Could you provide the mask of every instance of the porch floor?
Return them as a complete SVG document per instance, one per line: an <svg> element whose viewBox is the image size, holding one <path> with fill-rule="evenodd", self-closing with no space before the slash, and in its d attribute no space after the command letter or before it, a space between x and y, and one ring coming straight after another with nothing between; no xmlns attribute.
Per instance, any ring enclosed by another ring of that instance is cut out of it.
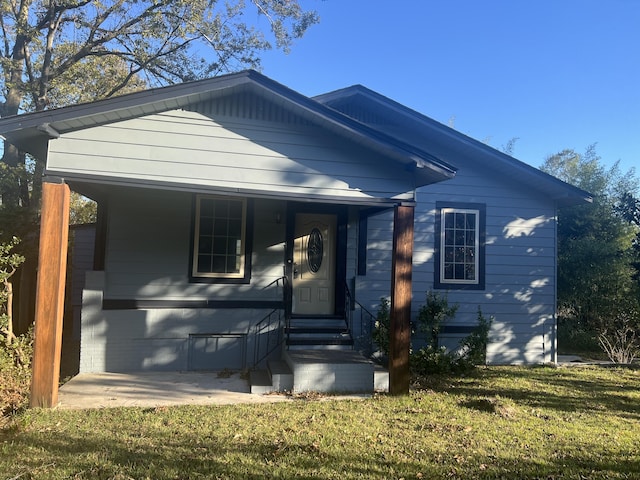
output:
<svg viewBox="0 0 640 480"><path fill-rule="evenodd" d="M247 380L238 373L228 376L219 372L133 372L129 373L86 373L77 375L60 387L57 409L80 409L126 407L151 407L185 405L219 405L249 403L268 403L288 401L295 401L294 397L275 394L268 395L252 394ZM361 398L371 395L348 395L346 396L327 396L326 399Z"/></svg>
<svg viewBox="0 0 640 480"><path fill-rule="evenodd" d="M57 408L64 409L104 408L117 407L145 407L189 405L256 403L278 402L291 400L283 395L261 395L251 394L247 380L241 377L239 373L235 373L230 376L214 372L133 372L131 373L86 373L75 376L59 389L59 400Z"/></svg>

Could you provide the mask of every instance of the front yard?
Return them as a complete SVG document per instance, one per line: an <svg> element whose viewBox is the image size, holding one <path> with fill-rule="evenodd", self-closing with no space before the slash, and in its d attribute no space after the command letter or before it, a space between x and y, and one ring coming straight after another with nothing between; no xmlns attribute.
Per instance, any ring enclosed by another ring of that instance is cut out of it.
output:
<svg viewBox="0 0 640 480"><path fill-rule="evenodd" d="M322 401L312 396L287 403L201 407L191 406L149 409L111 409L76 411L28 410L0 433L0 480L47 479L123 479L278 478L393 479L438 478L573 479L640 478L640 370L596 367L550 368L490 367L464 378L431 378L406 397L394 398L382 394L366 400Z"/></svg>

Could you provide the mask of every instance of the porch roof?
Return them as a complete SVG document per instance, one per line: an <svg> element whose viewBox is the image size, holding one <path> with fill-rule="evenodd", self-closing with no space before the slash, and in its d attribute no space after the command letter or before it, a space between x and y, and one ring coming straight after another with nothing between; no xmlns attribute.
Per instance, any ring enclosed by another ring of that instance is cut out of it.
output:
<svg viewBox="0 0 640 480"><path fill-rule="evenodd" d="M389 157L414 173L416 187L454 178L456 168L415 146L367 125L330 107L296 92L253 70L248 70L239 73L220 76L209 79L146 90L90 103L81 104L55 109L7 117L0 119L0 135L19 148L41 159L45 159L48 141L66 133L161 112L188 107L192 105L236 93L252 91L266 98L304 118L334 133Z"/></svg>

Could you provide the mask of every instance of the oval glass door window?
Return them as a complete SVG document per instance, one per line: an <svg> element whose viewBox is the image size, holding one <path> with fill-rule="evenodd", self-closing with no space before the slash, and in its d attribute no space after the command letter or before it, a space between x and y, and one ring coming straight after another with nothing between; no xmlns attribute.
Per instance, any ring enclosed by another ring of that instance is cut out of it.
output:
<svg viewBox="0 0 640 480"><path fill-rule="evenodd" d="M317 228L313 228L309 236L307 252L307 259L310 271L316 273L320 270L323 257L323 239L322 234Z"/></svg>

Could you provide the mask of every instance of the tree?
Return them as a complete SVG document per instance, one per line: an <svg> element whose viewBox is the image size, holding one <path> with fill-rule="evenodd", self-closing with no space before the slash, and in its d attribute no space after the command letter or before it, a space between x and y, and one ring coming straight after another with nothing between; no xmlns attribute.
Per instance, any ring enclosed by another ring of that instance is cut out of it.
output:
<svg viewBox="0 0 640 480"><path fill-rule="evenodd" d="M640 199L635 198L633 194L629 192L625 192L620 200L618 207L617 207L621 214L624 219L633 224L640 227Z"/></svg>
<svg viewBox="0 0 640 480"><path fill-rule="evenodd" d="M194 80L244 68L260 68L260 55L271 47L286 51L319 19L317 13L302 7L302 3L309 0L48 0L0 0L0 117L96 100L146 88ZM17 295L23 299L32 294L30 280L35 275L38 247L38 220L43 162L27 155L5 141L0 152L0 244L8 242L15 236L23 240L17 248L26 260L14 277ZM74 200L73 223L91 220L96 210L78 196ZM26 312L19 312L21 327L28 320ZM34 300L15 302L22 305Z"/></svg>
<svg viewBox="0 0 640 480"><path fill-rule="evenodd" d="M629 318L629 312L638 312L638 286L633 277L634 272L633 263L636 259L632 245L639 229L623 218L618 206L625 193L638 191L639 185L633 169L623 174L616 163L609 169L604 169L593 145L582 156L572 150L565 150L548 158L542 166L542 170L591 193L594 199L593 203L561 208L558 215L558 304L560 317L576 319L581 325L600 333L611 328L618 318Z"/></svg>
<svg viewBox="0 0 640 480"><path fill-rule="evenodd" d="M97 203L83 196L76 192L71 192L70 199L70 212L69 225L77 225L93 223L97 222Z"/></svg>
<svg viewBox="0 0 640 480"><path fill-rule="evenodd" d="M0 117L4 117L24 111L40 111L50 107L104 98L144 87L183 82L249 67L260 67L260 53L275 46L286 51L308 28L319 21L317 13L303 9L298 0L250 0L248 8L243 0L220 2L213 0L14 0L0 2L0 57L1 77ZM39 180L42 166L37 159L31 164L24 154L5 141L0 174L4 180L0 183L2 205L29 207L32 202L31 194L39 191ZM271 42L267 37L265 29L271 32Z"/></svg>
<svg viewBox="0 0 640 480"><path fill-rule="evenodd" d="M26 395L29 389L31 376L29 369L31 358L32 337L29 333L24 335L16 334L14 329L12 309L13 293L12 277L24 260L24 257L12 251L19 241L16 237L7 242L0 242L0 417L7 413L16 411L25 404Z"/></svg>
<svg viewBox="0 0 640 480"><path fill-rule="evenodd" d="M634 277L640 286L640 199L636 198L631 192L625 192L616 207L620 215L630 224L636 226L636 235L633 241L634 258L633 265L635 271Z"/></svg>
<svg viewBox="0 0 640 480"><path fill-rule="evenodd" d="M3 339L7 346L11 346L17 338L14 333L12 312L13 292L11 278L15 273L24 260L24 257L11 251L20 241L14 237L10 242L6 243L0 243L0 339Z"/></svg>

